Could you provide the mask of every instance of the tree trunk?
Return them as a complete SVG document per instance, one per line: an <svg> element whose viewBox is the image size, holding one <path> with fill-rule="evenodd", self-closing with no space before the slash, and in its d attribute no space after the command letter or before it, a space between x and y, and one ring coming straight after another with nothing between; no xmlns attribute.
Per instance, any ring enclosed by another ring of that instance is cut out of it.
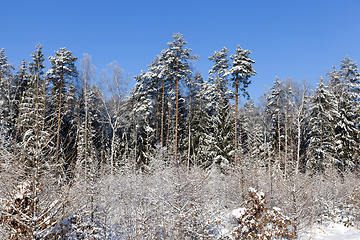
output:
<svg viewBox="0 0 360 240"><path fill-rule="evenodd" d="M236 77L235 90L235 158L234 163L235 161L235 167L237 164L237 156L238 154L237 149L238 151L237 142L237 128L238 116L237 118L238 110L238 76Z"/></svg>
<svg viewBox="0 0 360 240"><path fill-rule="evenodd" d="M61 111L62 95L63 77L64 77L62 72L60 76L60 84L59 99L58 116L58 124L57 135L56 152L56 160L58 163L59 158L59 154L60 136L61 118Z"/></svg>
<svg viewBox="0 0 360 240"><path fill-rule="evenodd" d="M146 158L145 162L146 160L145 164L149 163L148 162L149 150L149 132L147 128L146 132L147 138L146 142L147 140L146 147ZM149 129L150 125L149 118L147 115L147 126Z"/></svg>
<svg viewBox="0 0 360 240"><path fill-rule="evenodd" d="M278 110L277 117L278 136L278 162L276 167L280 168L281 158L281 145L280 147L281 142L281 138L280 123L280 113L279 111L281 110ZM279 101L277 99L277 105L279 105Z"/></svg>
<svg viewBox="0 0 360 240"><path fill-rule="evenodd" d="M163 147L163 139L164 123L164 110L165 94L164 84L165 80L165 76L163 76L163 80L162 87L163 91L162 96L162 102L161 119L161 136L160 140L161 144L161 147Z"/></svg>
<svg viewBox="0 0 360 240"><path fill-rule="evenodd" d="M156 96L156 126L155 139L157 143L158 139L158 135L159 121L159 107L158 100L158 96Z"/></svg>
<svg viewBox="0 0 360 240"><path fill-rule="evenodd" d="M179 91L178 86L178 82L179 80L177 75L176 78L176 107L175 124L175 139L174 148L175 160L177 157L177 149L178 137L177 139L178 133L178 100L179 96L178 98ZM178 70L178 68L176 72L177 74Z"/></svg>
<svg viewBox="0 0 360 240"><path fill-rule="evenodd" d="M190 162L191 146L191 86L190 89L190 95L189 108L188 112L189 110L189 120L188 125L189 123L188 130L188 158L187 167L187 171L189 171L190 167Z"/></svg>
<svg viewBox="0 0 360 240"><path fill-rule="evenodd" d="M287 116L288 112L287 109L289 108L286 108L285 115L285 119L284 124L285 124L284 128L285 126L285 131L284 135L285 139L285 147L284 151L285 149L284 165L284 173L286 179L287 176L287 166L288 150L288 139L287 134L288 130L288 126L287 122L288 122Z"/></svg>
<svg viewBox="0 0 360 240"><path fill-rule="evenodd" d="M168 148L169 141L170 129L170 123L171 117L170 119L171 113L171 95L169 98L169 102L168 117L168 122L167 135L166 144L166 148Z"/></svg>

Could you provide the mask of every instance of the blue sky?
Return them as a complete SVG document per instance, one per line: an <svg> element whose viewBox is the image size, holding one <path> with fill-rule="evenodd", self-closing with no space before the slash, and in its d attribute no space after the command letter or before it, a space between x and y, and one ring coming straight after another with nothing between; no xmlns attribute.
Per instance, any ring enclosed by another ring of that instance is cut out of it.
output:
<svg viewBox="0 0 360 240"><path fill-rule="evenodd" d="M205 77L212 64L207 58L215 51L219 51L225 46L233 55L238 44L243 48L252 51L251 58L256 61L254 68L258 74L252 78L252 84L249 88L250 96L256 100L263 92L265 85L271 86L276 75L281 80L289 76L298 81L305 78L316 87L316 81L335 65L338 69L340 62L347 55L360 64L360 1L354 0L331 1L333 0L271 1L267 0L203 1L192 0L174 1L74 1L0 0L0 19L1 23L0 36L0 48L4 48L10 64L18 65L24 57L28 62L37 42L43 45L44 54L48 57L64 46L80 59L85 52L92 56L92 62L99 72L109 63L116 60L124 71L136 76L142 70L146 70L148 65L162 49L167 48L167 42L172 41L172 33L182 33L193 53L199 55L200 59L195 65ZM46 67L50 66L47 60Z"/></svg>

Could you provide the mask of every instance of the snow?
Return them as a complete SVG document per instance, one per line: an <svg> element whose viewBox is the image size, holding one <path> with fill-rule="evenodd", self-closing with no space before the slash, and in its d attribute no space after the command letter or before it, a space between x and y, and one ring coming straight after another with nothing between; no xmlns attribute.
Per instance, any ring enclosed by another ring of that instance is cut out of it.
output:
<svg viewBox="0 0 360 240"><path fill-rule="evenodd" d="M307 234L300 237L301 240L305 240L309 239L316 240L360 240L360 230L359 230L354 227L347 227L341 224L332 224L328 226L315 229L312 234Z"/></svg>
<svg viewBox="0 0 360 240"><path fill-rule="evenodd" d="M281 209L277 207L273 207L273 210L277 212L281 212Z"/></svg>
<svg viewBox="0 0 360 240"><path fill-rule="evenodd" d="M239 209L235 209L232 211L232 215L236 218L238 219L238 218L242 217L245 213L246 208L237 208Z"/></svg>

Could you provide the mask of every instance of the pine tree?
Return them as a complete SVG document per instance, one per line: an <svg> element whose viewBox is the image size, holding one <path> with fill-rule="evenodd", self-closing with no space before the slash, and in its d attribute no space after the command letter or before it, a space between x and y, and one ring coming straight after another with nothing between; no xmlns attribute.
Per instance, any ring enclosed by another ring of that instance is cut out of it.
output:
<svg viewBox="0 0 360 240"><path fill-rule="evenodd" d="M235 55L231 55L230 58L233 59L232 65L229 71L229 73L233 76L232 81L235 88L235 145L235 165L237 164L238 146L237 138L238 132L237 134L238 111L238 95L239 87L241 92L242 92L244 96L249 97L249 95L246 90L251 82L249 79L250 77L255 75L256 73L252 66L256 62L249 58L251 51L249 50L244 50L238 45Z"/></svg>
<svg viewBox="0 0 360 240"><path fill-rule="evenodd" d="M72 93L69 89L73 86L72 83L73 79L78 75L75 64L77 58L72 56L72 52L69 51L65 48L60 48L60 50L55 52L55 56L50 56L49 59L51 67L46 73L47 77L51 82L50 97L50 106L51 114L54 114L57 129L53 129L56 133L56 157L59 161L61 151L63 155L67 153L63 152L65 146L63 146L66 138L69 134L65 130L65 126L69 132L71 127L70 119L65 118L67 111L70 110L70 106L65 105L71 102L71 98L73 98Z"/></svg>
<svg viewBox="0 0 360 240"><path fill-rule="evenodd" d="M3 83L7 80L6 79L12 76L11 71L13 68L7 61L7 56L5 54L5 50L3 47L0 51L0 82Z"/></svg>
<svg viewBox="0 0 360 240"><path fill-rule="evenodd" d="M169 60L168 64L169 68L169 73L170 77L174 79L175 85L175 93L176 97L175 102L176 107L175 108L175 131L174 152L176 157L177 153L178 143L178 136L179 114L179 99L180 94L179 83L182 80L186 80L187 77L192 74L190 69L189 60L194 59L198 59L198 55L191 55L190 53L193 49L183 48L187 43L183 38L182 34L177 33L173 35L174 41L168 43L169 49L167 53L167 57Z"/></svg>
<svg viewBox="0 0 360 240"><path fill-rule="evenodd" d="M214 127L215 143L212 147L216 155L213 160L213 164L220 167L224 173L229 169L230 165L232 162L234 151L232 143L234 138L234 133L232 130L234 126L234 122L232 121L233 117L233 110L230 105L227 99L222 99L222 100L218 109L217 115L213 118L213 122L215 123Z"/></svg>

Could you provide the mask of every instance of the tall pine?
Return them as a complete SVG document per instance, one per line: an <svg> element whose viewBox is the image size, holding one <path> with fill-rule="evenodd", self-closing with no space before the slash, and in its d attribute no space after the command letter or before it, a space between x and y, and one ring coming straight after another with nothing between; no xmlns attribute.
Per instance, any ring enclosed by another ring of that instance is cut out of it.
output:
<svg viewBox="0 0 360 240"><path fill-rule="evenodd" d="M49 106L55 127L53 132L56 132L56 159L59 160L61 154L67 155L64 144L70 130L71 126L71 119L67 117L69 117L69 111L71 106L67 105L71 102L73 93L71 90L73 90L73 79L78 76L77 70L75 64L77 57L73 56L71 51L68 51L65 47L55 52L55 56L50 56L49 59L51 65L50 69L46 72L47 77L51 83L50 90Z"/></svg>
<svg viewBox="0 0 360 240"><path fill-rule="evenodd" d="M232 65L229 70L229 72L232 76L233 85L235 89L235 134L235 165L237 164L238 148L237 134L238 111L238 103L239 89L243 94L244 96L249 97L249 95L246 89L251 84L250 77L255 75L256 73L252 66L255 61L250 58L251 51L242 49L238 44L236 51L236 54L229 57L233 60Z"/></svg>

